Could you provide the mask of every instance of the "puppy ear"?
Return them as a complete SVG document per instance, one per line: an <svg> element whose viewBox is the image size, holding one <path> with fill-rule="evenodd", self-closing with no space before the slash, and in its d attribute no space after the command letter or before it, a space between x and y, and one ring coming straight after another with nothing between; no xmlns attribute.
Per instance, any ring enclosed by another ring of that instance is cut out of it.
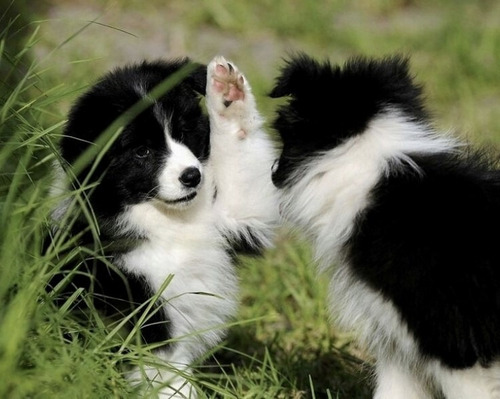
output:
<svg viewBox="0 0 500 399"><path fill-rule="evenodd" d="M292 93L293 81L292 77L294 68L293 64L293 60L285 60L286 65L281 68L281 74L275 79L275 83L274 87L269 94L269 97L274 98L278 98L293 94Z"/></svg>
<svg viewBox="0 0 500 399"><path fill-rule="evenodd" d="M285 96L294 96L305 91L312 86L323 68L319 63L304 53L300 53L291 57L287 60L285 60L285 64L281 69L281 74L276 79L275 87L272 90L269 95L272 98L277 98Z"/></svg>
<svg viewBox="0 0 500 399"><path fill-rule="evenodd" d="M274 87L270 93L269 92L269 97L274 98L278 98L291 94L291 92L289 88L290 86L288 79L282 74L281 76L276 79L276 82Z"/></svg>
<svg viewBox="0 0 500 399"><path fill-rule="evenodd" d="M202 95L206 95L207 73L207 66L197 63L191 63L194 65L194 69L191 73L187 79L194 91L195 91Z"/></svg>

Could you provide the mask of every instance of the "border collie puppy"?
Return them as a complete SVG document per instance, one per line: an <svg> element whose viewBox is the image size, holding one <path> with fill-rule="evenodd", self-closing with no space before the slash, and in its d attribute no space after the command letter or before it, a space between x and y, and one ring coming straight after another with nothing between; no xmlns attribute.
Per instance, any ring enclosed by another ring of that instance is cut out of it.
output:
<svg viewBox="0 0 500 399"><path fill-rule="evenodd" d="M340 67L318 62L305 55L297 55L286 62L271 94L275 98L288 96L287 102L278 109L274 125L282 137L283 145L282 155L273 168L273 182L281 191L281 213L288 221L302 229L310 239L322 271L331 271L331 309L343 328L357 331L360 342L376 357L376 380L375 399L424 399L443 393L447 399L500 399L500 209L500 171L497 163L455 139L438 134L432 126L421 99L421 89L410 76L407 60L399 57L376 59L353 58Z"/></svg>
<svg viewBox="0 0 500 399"><path fill-rule="evenodd" d="M225 326L237 309L238 282L233 263L234 248L257 250L270 244L274 225L278 217L276 191L269 172L276 156L271 142L262 129L262 123L248 82L235 66L221 57L217 57L206 67L186 60L147 62L118 69L106 75L77 101L71 111L61 144L62 166L69 176L82 153L99 144L98 137L119 117L142 101L143 108L117 132L107 151L95 158L75 179L86 198L87 214L94 214L98 230L89 228L88 219L75 217L69 231L79 239L79 245L99 249L107 262L92 259L78 259L78 270L62 271L71 277L59 277L59 286L70 281L63 293L75 288L92 286L95 306L109 315L139 321L142 338L147 344L156 343L159 365L137 368L129 377L134 381L146 380L152 390L162 397L197 397L193 387L179 373L189 378L189 365L223 339ZM53 214L62 229L73 209L72 197L62 201ZM178 73L188 74L160 97L152 95L153 88ZM208 116L202 110L199 94L204 95ZM159 297L152 307L151 299Z"/></svg>

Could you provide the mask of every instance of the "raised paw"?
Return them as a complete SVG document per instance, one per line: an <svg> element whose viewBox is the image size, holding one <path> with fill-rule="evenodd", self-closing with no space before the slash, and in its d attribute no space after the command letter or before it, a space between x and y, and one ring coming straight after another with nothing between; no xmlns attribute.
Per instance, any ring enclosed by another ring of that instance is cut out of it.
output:
<svg viewBox="0 0 500 399"><path fill-rule="evenodd" d="M221 55L213 59L209 66L208 70L209 78L208 83L210 86L208 89L216 94L220 97L222 103L227 109L234 101L243 100L245 99L245 78L234 65L227 61Z"/></svg>
<svg viewBox="0 0 500 399"><path fill-rule="evenodd" d="M207 110L210 117L211 130L213 134L234 134L240 139L244 139L261 125L261 119L257 111L255 100L251 91L248 81L233 63L229 62L222 56L216 56L209 64L207 68L207 77L206 100Z"/></svg>

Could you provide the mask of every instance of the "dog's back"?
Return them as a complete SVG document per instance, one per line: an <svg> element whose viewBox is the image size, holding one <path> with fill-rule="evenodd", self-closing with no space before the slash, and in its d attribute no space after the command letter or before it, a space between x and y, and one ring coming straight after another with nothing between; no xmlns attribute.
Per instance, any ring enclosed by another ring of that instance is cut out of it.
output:
<svg viewBox="0 0 500 399"><path fill-rule="evenodd" d="M311 238L320 261L327 268L336 261L337 270L332 283L332 307L341 325L357 330L360 339L378 359L376 399L426 398L432 385L444 391L448 399L477 397L492 398L499 388L500 332L500 255L497 250L500 215L500 174L497 163L491 157L463 146L460 141L435 133L421 99L421 89L413 82L405 60L395 57L380 60L352 59L343 67L321 64L303 55L288 62L277 81L273 96L290 96L288 102L279 109L274 125L283 138L283 152L273 175L274 183L282 189L283 211L290 221L301 226Z"/></svg>

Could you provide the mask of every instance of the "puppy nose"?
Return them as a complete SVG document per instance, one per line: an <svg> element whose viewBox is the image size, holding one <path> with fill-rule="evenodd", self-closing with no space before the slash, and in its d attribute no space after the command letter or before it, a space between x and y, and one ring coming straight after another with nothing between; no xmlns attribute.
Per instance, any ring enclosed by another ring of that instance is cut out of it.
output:
<svg viewBox="0 0 500 399"><path fill-rule="evenodd" d="M201 180L201 174L199 169L195 167L187 167L182 173L179 178L179 181L186 187L192 188L197 187Z"/></svg>

